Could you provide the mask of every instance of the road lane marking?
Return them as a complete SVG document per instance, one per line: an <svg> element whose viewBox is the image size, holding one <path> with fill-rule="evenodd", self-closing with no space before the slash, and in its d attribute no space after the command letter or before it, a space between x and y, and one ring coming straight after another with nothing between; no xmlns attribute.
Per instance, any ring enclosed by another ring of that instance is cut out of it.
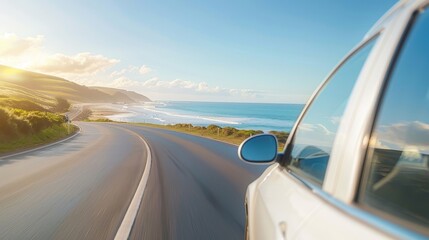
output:
<svg viewBox="0 0 429 240"><path fill-rule="evenodd" d="M136 135L141 139L145 146L147 151L147 159L145 168L141 179L134 196L131 202L122 222L114 239L117 240L126 240L128 239L140 206L147 183L151 167L151 151L146 141L139 135L127 129L124 129Z"/></svg>

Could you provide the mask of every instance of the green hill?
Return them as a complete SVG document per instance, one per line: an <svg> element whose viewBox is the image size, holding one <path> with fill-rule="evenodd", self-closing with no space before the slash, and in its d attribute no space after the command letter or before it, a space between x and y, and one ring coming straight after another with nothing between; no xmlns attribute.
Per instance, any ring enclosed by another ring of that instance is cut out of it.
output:
<svg viewBox="0 0 429 240"><path fill-rule="evenodd" d="M151 101L150 99L145 96L142 95L132 91L130 91L119 89L103 87L92 87L90 88L95 89L108 94L111 95L116 96L117 99L121 99L121 97L124 101L124 102L128 101L141 102L147 102Z"/></svg>
<svg viewBox="0 0 429 240"><path fill-rule="evenodd" d="M73 103L115 103L119 102L124 103L133 103L149 101L151 100L146 97L137 93L124 90L110 88L92 87L83 86L67 80L58 77L32 72L17 69L0 65L0 96L5 96L28 100L47 108L53 107L57 102L54 98L59 98L66 99Z"/></svg>
<svg viewBox="0 0 429 240"><path fill-rule="evenodd" d="M70 127L65 123L65 118L63 114L68 111L71 103L134 103L150 101L146 96L133 92L119 89L99 87L95 88L83 86L58 77L26 71L0 65L0 155L9 152L25 149L55 141L70 135L77 130L74 126Z"/></svg>

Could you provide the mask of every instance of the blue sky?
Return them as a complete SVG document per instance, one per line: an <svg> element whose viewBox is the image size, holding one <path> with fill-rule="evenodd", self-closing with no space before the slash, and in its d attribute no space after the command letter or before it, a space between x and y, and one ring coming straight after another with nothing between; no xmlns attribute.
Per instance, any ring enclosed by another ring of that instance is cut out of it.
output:
<svg viewBox="0 0 429 240"><path fill-rule="evenodd" d="M2 1L0 16L0 64L10 65L35 71L57 75L82 84L117 87L137 91L153 99L166 100L257 102L305 102L317 86L348 51L358 43L369 29L396 1L387 0L343 1L173 1L80 1L50 1L46 0L32 1Z"/></svg>

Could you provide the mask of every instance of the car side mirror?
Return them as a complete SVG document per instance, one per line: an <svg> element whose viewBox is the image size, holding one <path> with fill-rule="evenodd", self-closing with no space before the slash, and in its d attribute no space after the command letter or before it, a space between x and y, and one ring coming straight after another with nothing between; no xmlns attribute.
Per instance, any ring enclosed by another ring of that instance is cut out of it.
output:
<svg viewBox="0 0 429 240"><path fill-rule="evenodd" d="M259 134L261 135L256 135L245 140L239 147L238 152L239 158L243 160L248 162L259 163L268 163L274 161L277 157L277 139L275 135L269 134Z"/></svg>

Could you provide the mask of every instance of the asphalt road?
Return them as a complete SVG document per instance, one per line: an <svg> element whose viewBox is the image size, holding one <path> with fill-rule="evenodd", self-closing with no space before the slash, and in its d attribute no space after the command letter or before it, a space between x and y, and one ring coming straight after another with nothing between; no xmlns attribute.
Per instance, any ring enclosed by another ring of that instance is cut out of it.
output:
<svg viewBox="0 0 429 240"><path fill-rule="evenodd" d="M83 131L76 137L63 143L41 150L0 160L0 239L112 239L121 223L139 181L145 165L146 157L140 138L136 135L120 128L99 124L79 123Z"/></svg>
<svg viewBox="0 0 429 240"><path fill-rule="evenodd" d="M246 164L236 158L237 147L227 144L202 138L174 132L122 124L92 123L78 123L83 132L71 140L40 150L16 156L0 159L0 239L113 239L123 219L136 190L146 165L147 153L140 136L146 140L152 150L152 162L146 187L129 239L243 239L244 219L243 199L246 186L260 174L265 167Z"/></svg>
<svg viewBox="0 0 429 240"><path fill-rule="evenodd" d="M152 150L153 161L146 191L130 236L133 239L244 239L244 197L247 185L259 176L266 167L248 164L238 159L237 154L237 147L229 144L171 131L139 127L125 126L130 130L144 136Z"/></svg>

